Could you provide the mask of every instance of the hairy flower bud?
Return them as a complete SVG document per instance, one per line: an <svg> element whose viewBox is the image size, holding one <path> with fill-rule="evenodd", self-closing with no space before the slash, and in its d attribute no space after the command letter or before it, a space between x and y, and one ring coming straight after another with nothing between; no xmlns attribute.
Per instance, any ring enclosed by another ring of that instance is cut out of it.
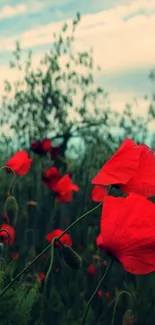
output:
<svg viewBox="0 0 155 325"><path fill-rule="evenodd" d="M82 260L80 256L69 246L67 245L63 245L62 248L63 256L65 261L67 265L73 269L80 269L82 264Z"/></svg>
<svg viewBox="0 0 155 325"><path fill-rule="evenodd" d="M31 201L27 202L27 205L33 207L38 205L36 201Z"/></svg>
<svg viewBox="0 0 155 325"><path fill-rule="evenodd" d="M133 319L134 321L133 317L133 313L132 310L128 309L125 313L123 319L123 325L133 325Z"/></svg>
<svg viewBox="0 0 155 325"><path fill-rule="evenodd" d="M9 196L6 200L4 209L5 209L6 214L8 217L10 225L13 226L16 224L18 212L18 205L15 197L13 196Z"/></svg>

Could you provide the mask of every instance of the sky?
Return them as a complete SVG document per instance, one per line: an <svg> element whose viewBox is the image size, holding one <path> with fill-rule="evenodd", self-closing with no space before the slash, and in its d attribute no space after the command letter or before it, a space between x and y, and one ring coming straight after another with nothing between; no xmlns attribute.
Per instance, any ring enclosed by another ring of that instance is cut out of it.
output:
<svg viewBox="0 0 155 325"><path fill-rule="evenodd" d="M3 94L3 83L6 78L12 82L16 77L14 71L9 69L9 62L12 56L12 52L15 48L15 41L19 40L25 56L28 49L32 49L34 57L34 64L37 65L43 53L51 48L53 32L59 32L62 25L65 21L69 22L75 18L77 12L81 13L81 21L77 29L76 36L76 47L79 51L85 50L94 49L94 60L96 65L100 65L102 70L95 75L96 81L108 92L112 108L122 110L127 102L132 102L136 111L143 114L148 106L148 102L143 99L145 94L151 94L153 87L148 77L150 71L155 65L155 39L153 35L155 28L155 0L68 0L0 0L0 94Z"/></svg>

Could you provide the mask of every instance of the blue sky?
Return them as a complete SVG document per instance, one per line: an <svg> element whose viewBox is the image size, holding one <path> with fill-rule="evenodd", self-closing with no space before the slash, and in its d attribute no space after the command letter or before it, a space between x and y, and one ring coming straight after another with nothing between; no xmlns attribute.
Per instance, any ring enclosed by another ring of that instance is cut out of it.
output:
<svg viewBox="0 0 155 325"><path fill-rule="evenodd" d="M15 49L15 40L20 40L24 53L30 48L33 50L35 65L39 61L42 54L51 47L52 37L53 31L59 31L61 25L66 20L74 19L77 10L82 16L81 22L77 30L76 48L79 50L94 48L94 55L95 63L100 65L102 69L101 73L96 74L96 82L100 84L110 95L111 107L122 110L126 102L132 101L136 96L139 104L133 109L142 111L146 109L147 103L142 99L146 93L150 94L152 90L152 86L148 78L149 70L155 66L155 40L153 34L153 30L155 30L155 0L77 0L19 0L0 0L0 93L3 93L3 82L6 77L12 81L15 77L13 72L9 70L9 61L11 57L11 52Z"/></svg>

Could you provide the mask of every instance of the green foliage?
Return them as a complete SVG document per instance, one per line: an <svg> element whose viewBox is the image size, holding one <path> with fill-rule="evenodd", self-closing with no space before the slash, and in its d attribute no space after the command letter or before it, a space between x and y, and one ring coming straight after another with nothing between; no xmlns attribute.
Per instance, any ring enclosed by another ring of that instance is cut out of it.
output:
<svg viewBox="0 0 155 325"><path fill-rule="evenodd" d="M13 288L10 288L0 300L0 318L1 324L7 325L12 324L16 324L19 322L24 325L28 324L29 316L31 310L34 302L34 300L37 295L37 290L33 287L28 293L25 289L25 285L21 283L16 283ZM8 268L4 271L0 271L0 286L1 292L5 287L11 280L11 279L8 272Z"/></svg>

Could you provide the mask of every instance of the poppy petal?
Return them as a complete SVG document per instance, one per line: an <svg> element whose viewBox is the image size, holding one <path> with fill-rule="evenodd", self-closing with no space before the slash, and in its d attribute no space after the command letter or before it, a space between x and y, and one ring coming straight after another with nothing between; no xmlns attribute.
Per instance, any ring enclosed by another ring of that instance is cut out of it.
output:
<svg viewBox="0 0 155 325"><path fill-rule="evenodd" d="M155 247L155 205L144 197L137 194L131 193L127 198L116 198L109 196L105 197L101 220L101 230L100 239L102 235L102 247L113 254L122 264L126 271L135 274L147 274L155 270L155 253L154 255Z"/></svg>
<svg viewBox="0 0 155 325"><path fill-rule="evenodd" d="M13 169L15 173L19 174L20 175L26 175L31 166L32 161L33 160L28 157L28 153L24 150L16 152L7 162L6 165L7 166Z"/></svg>
<svg viewBox="0 0 155 325"><path fill-rule="evenodd" d="M139 149L137 145L136 145L132 139L126 138L122 143L118 150L116 152L104 165L98 174L93 178L92 183L92 184L101 185L107 186L113 184L126 184L131 178L135 173L139 163L139 159L142 151L144 149Z"/></svg>
<svg viewBox="0 0 155 325"><path fill-rule="evenodd" d="M109 194L108 193L106 189L102 186L95 185L91 193L91 197L92 201L97 202L101 202L103 201L105 196Z"/></svg>

